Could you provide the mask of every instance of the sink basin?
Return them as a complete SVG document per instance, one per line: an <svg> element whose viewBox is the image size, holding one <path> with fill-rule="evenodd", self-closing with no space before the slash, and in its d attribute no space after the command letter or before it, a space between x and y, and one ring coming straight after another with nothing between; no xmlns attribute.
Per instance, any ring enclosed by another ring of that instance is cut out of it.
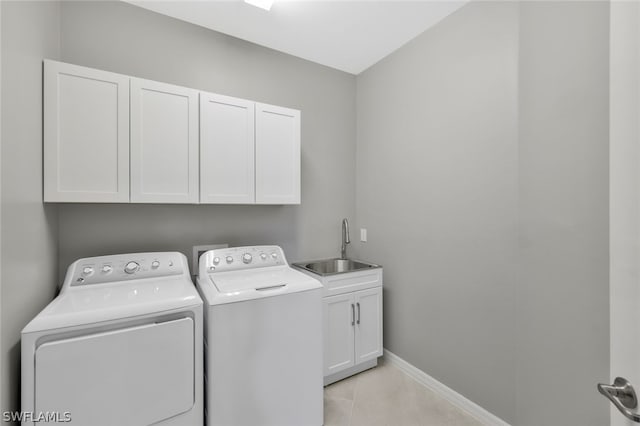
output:
<svg viewBox="0 0 640 426"><path fill-rule="evenodd" d="M329 259L298 263L294 263L293 266L303 269L322 276L346 273L381 267L379 265L348 259L341 259L335 258L333 259Z"/></svg>

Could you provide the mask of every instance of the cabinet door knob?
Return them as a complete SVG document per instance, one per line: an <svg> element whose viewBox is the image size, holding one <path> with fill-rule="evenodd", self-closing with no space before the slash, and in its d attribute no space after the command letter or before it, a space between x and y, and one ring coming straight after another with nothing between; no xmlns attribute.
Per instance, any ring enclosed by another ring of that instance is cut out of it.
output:
<svg viewBox="0 0 640 426"><path fill-rule="evenodd" d="M357 307L357 324L360 324L361 311L360 310L360 303L358 302L356 303Z"/></svg>
<svg viewBox="0 0 640 426"><path fill-rule="evenodd" d="M355 324L355 309L354 304L351 304L352 318L351 325L354 326Z"/></svg>

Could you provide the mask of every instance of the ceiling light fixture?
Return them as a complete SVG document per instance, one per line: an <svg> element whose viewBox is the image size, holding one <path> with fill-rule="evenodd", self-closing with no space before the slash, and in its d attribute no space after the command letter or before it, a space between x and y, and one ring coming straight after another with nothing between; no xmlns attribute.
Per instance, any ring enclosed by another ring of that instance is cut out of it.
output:
<svg viewBox="0 0 640 426"><path fill-rule="evenodd" d="M274 0L244 0L245 2L249 4L265 10L269 11L273 4Z"/></svg>

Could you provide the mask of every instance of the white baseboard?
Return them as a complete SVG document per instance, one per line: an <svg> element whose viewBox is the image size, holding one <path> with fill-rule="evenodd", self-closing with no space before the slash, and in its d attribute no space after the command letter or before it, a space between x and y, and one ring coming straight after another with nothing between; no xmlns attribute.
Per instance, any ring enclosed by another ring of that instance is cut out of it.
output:
<svg viewBox="0 0 640 426"><path fill-rule="evenodd" d="M510 426L508 423L488 411L427 374L421 370L384 348L384 359L401 370L417 382L439 395L452 404L470 415L486 426Z"/></svg>

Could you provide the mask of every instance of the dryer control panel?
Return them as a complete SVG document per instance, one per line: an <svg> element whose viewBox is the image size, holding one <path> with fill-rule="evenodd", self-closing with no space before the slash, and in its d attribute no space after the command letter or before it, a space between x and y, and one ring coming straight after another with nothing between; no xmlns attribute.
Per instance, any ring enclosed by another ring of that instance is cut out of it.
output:
<svg viewBox="0 0 640 426"><path fill-rule="evenodd" d="M247 246L245 247L236 247L217 249L209 251L203 254L200 259L200 274L207 273L252 269L273 266L288 265L282 249L278 246Z"/></svg>
<svg viewBox="0 0 640 426"><path fill-rule="evenodd" d="M151 278L189 274L184 255L176 252L160 252L158 253L139 253L96 257L79 259L70 266L67 272L64 285L72 287L136 279Z"/></svg>

